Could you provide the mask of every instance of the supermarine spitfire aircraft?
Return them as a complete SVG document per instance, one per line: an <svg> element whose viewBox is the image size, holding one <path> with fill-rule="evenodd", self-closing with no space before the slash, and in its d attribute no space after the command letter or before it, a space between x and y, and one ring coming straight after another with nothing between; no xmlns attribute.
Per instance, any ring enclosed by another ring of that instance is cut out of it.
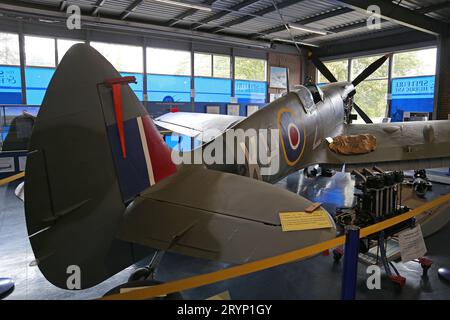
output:
<svg viewBox="0 0 450 320"><path fill-rule="evenodd" d="M67 288L68 268L74 265L81 269L81 289L94 286L156 250L160 250L231 263L243 263L272 256L336 237L333 219L329 217L333 227L315 230L282 232L278 212L302 211L312 203L292 192L246 176L247 171L237 166L174 165L170 152L152 120L127 83L130 79L123 78L105 58L88 45L78 44L70 49L62 60L51 81L35 123L30 142L25 179L25 211L30 241L40 269L48 281L61 288ZM356 85L377 69L374 64L352 83L336 83L321 87L301 87L270 104L246 119L204 116L192 114L175 113L159 118L157 123L186 135L186 128L197 133L215 126L224 131L231 128L279 128L280 170L272 176L264 176L265 181L274 182L297 170L312 164L363 166L380 163L384 166L402 167L406 165L413 167L443 166L450 164L450 126L448 121L433 121L424 123L374 124L359 125L348 124ZM326 138L359 133L369 133L376 136L378 147L369 154L341 155L330 150Z"/></svg>

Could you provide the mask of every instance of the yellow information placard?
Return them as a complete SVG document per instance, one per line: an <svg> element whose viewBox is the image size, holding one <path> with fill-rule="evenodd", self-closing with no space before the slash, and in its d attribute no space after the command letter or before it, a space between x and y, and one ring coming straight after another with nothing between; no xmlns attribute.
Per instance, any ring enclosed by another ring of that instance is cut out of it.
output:
<svg viewBox="0 0 450 320"><path fill-rule="evenodd" d="M279 214L283 232L284 231L295 231L315 229L329 228L333 226L329 216L327 212L323 210L318 210L311 213L301 212L280 212Z"/></svg>

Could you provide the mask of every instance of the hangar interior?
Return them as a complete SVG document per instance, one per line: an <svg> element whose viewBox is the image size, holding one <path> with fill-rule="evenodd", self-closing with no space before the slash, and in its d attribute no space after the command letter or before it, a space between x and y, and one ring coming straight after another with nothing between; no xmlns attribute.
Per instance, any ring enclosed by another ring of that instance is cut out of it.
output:
<svg viewBox="0 0 450 320"><path fill-rule="evenodd" d="M145 111L154 119L177 113L224 115L249 119L257 112L265 115L263 123L275 121L278 113L262 112L287 100L292 93L307 87L317 105L332 82L324 69L330 71L337 81L351 83L358 79L356 93L349 94L353 107L346 116L351 124L364 125L366 116L375 124L390 124L425 121L422 138L430 145L439 140L440 145L417 151L421 162L408 170L414 192L415 182L427 189L410 201L417 207L450 192L450 183L448 158L449 124L441 121L435 126L433 120L450 120L450 2L442 0L369 1L349 0L81 0L40 0L16 1L0 0L0 151L0 202L0 279L11 279L16 286L4 294L4 299L96 299L117 286L126 283L131 274L149 263L151 255L122 269L109 272L109 277L100 283L80 291L61 289L43 275L29 239L33 234L27 227L24 202L17 195L17 188L24 179L7 180L24 171L27 182L26 164L32 132L42 132L31 128L39 122L41 106L50 101L58 87L47 91L65 55L73 45L84 43L96 50L110 62L123 78L135 77L130 87ZM186 299L204 299L226 291L232 299L337 299L341 298L343 265L337 250L329 256L322 255L181 292ZM439 210L439 227L421 227L431 234L424 239L428 250L426 256L432 263L427 277L422 277L423 263L395 261L395 268L407 280L400 290L383 270L381 291L366 288L367 264L358 263L356 293L357 299L450 299L450 284L437 270L450 267L450 253L446 241L450 234L450 209L448 200ZM357 176L342 171L351 161L329 168L305 165L301 171L289 169L272 181L276 188L283 189L322 206L329 214L354 205ZM156 274L157 281L165 282L211 272L235 265L229 262L207 260L171 251L169 245ZM189 152L202 146L203 142L189 134L173 135L172 129L161 126L162 120L156 124L168 148ZM245 199L257 202L257 186L244 189L236 179L222 195L242 196L242 212L248 209ZM214 198L216 191L189 184L176 189L177 197ZM304 126L305 134L297 129L298 139L316 139ZM406 145L409 151L401 160L414 160L414 146ZM327 127L327 114L321 114L317 123ZM90 78L79 77L79 82L89 84ZM378 61L382 62L368 74L368 70ZM366 160L364 164L378 164L377 160ZM81 134L69 144L87 137ZM72 84L72 75L67 74L67 83ZM30 185L39 177L30 175ZM67 170L72 170L75 164L67 163ZM427 169L425 177L421 171L410 169ZM74 70L87 68L81 63ZM313 92L320 94L317 102ZM79 160L79 166L88 160Z"/></svg>

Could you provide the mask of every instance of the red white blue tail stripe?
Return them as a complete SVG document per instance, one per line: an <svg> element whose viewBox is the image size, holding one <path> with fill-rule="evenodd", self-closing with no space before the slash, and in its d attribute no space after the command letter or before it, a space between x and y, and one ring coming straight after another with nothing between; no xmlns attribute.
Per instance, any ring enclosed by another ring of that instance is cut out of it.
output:
<svg viewBox="0 0 450 320"><path fill-rule="evenodd" d="M126 159L122 155L122 151L119 133L115 124L108 126L108 135L115 163L116 170L123 199L124 202L128 202L135 198L141 192L159 181L172 174L176 171L176 167L171 160L171 154L170 150L163 140L152 120L147 114L146 116L134 118L123 122L123 128L126 145Z"/></svg>

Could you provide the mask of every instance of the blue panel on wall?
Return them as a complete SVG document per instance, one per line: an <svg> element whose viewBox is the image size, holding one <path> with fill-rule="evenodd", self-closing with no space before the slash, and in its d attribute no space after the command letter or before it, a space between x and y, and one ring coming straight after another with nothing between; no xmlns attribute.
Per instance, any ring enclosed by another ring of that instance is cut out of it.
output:
<svg viewBox="0 0 450 320"><path fill-rule="evenodd" d="M164 139L167 145L172 149L178 150L183 152L190 151L192 150L191 145L191 137L182 135L165 135ZM202 144L200 140L196 139L194 139L194 149L198 147Z"/></svg>
<svg viewBox="0 0 450 320"><path fill-rule="evenodd" d="M239 80L235 80L235 94L238 103L265 103L267 94L267 82L255 81Z"/></svg>
<svg viewBox="0 0 450 320"><path fill-rule="evenodd" d="M12 66L0 66L0 104L20 104L22 99L21 92L21 84L20 67Z"/></svg>
<svg viewBox="0 0 450 320"><path fill-rule="evenodd" d="M121 75L121 76L125 77L130 76L134 76L136 79L137 83L131 83L129 84L131 89L132 89L140 101L143 101L144 99L143 77L143 74L135 73L126 73L122 72Z"/></svg>
<svg viewBox="0 0 450 320"><path fill-rule="evenodd" d="M403 121L403 112L433 112L435 83L435 76L421 76L419 77L397 78L392 79L392 92L391 117L393 122L399 122Z"/></svg>
<svg viewBox="0 0 450 320"><path fill-rule="evenodd" d="M149 101L162 102L189 102L191 89L190 89L191 79L189 76L161 75L147 74L148 99Z"/></svg>
<svg viewBox="0 0 450 320"><path fill-rule="evenodd" d="M34 105L41 105L43 99L47 88L50 81L54 73L55 69L53 68L47 68L27 67L25 70L26 80L27 100L27 104Z"/></svg>
<svg viewBox="0 0 450 320"><path fill-rule="evenodd" d="M227 103L231 102L231 80L229 79L214 78L202 77L198 77L194 79L195 93L195 102L213 102L217 103L222 102Z"/></svg>

